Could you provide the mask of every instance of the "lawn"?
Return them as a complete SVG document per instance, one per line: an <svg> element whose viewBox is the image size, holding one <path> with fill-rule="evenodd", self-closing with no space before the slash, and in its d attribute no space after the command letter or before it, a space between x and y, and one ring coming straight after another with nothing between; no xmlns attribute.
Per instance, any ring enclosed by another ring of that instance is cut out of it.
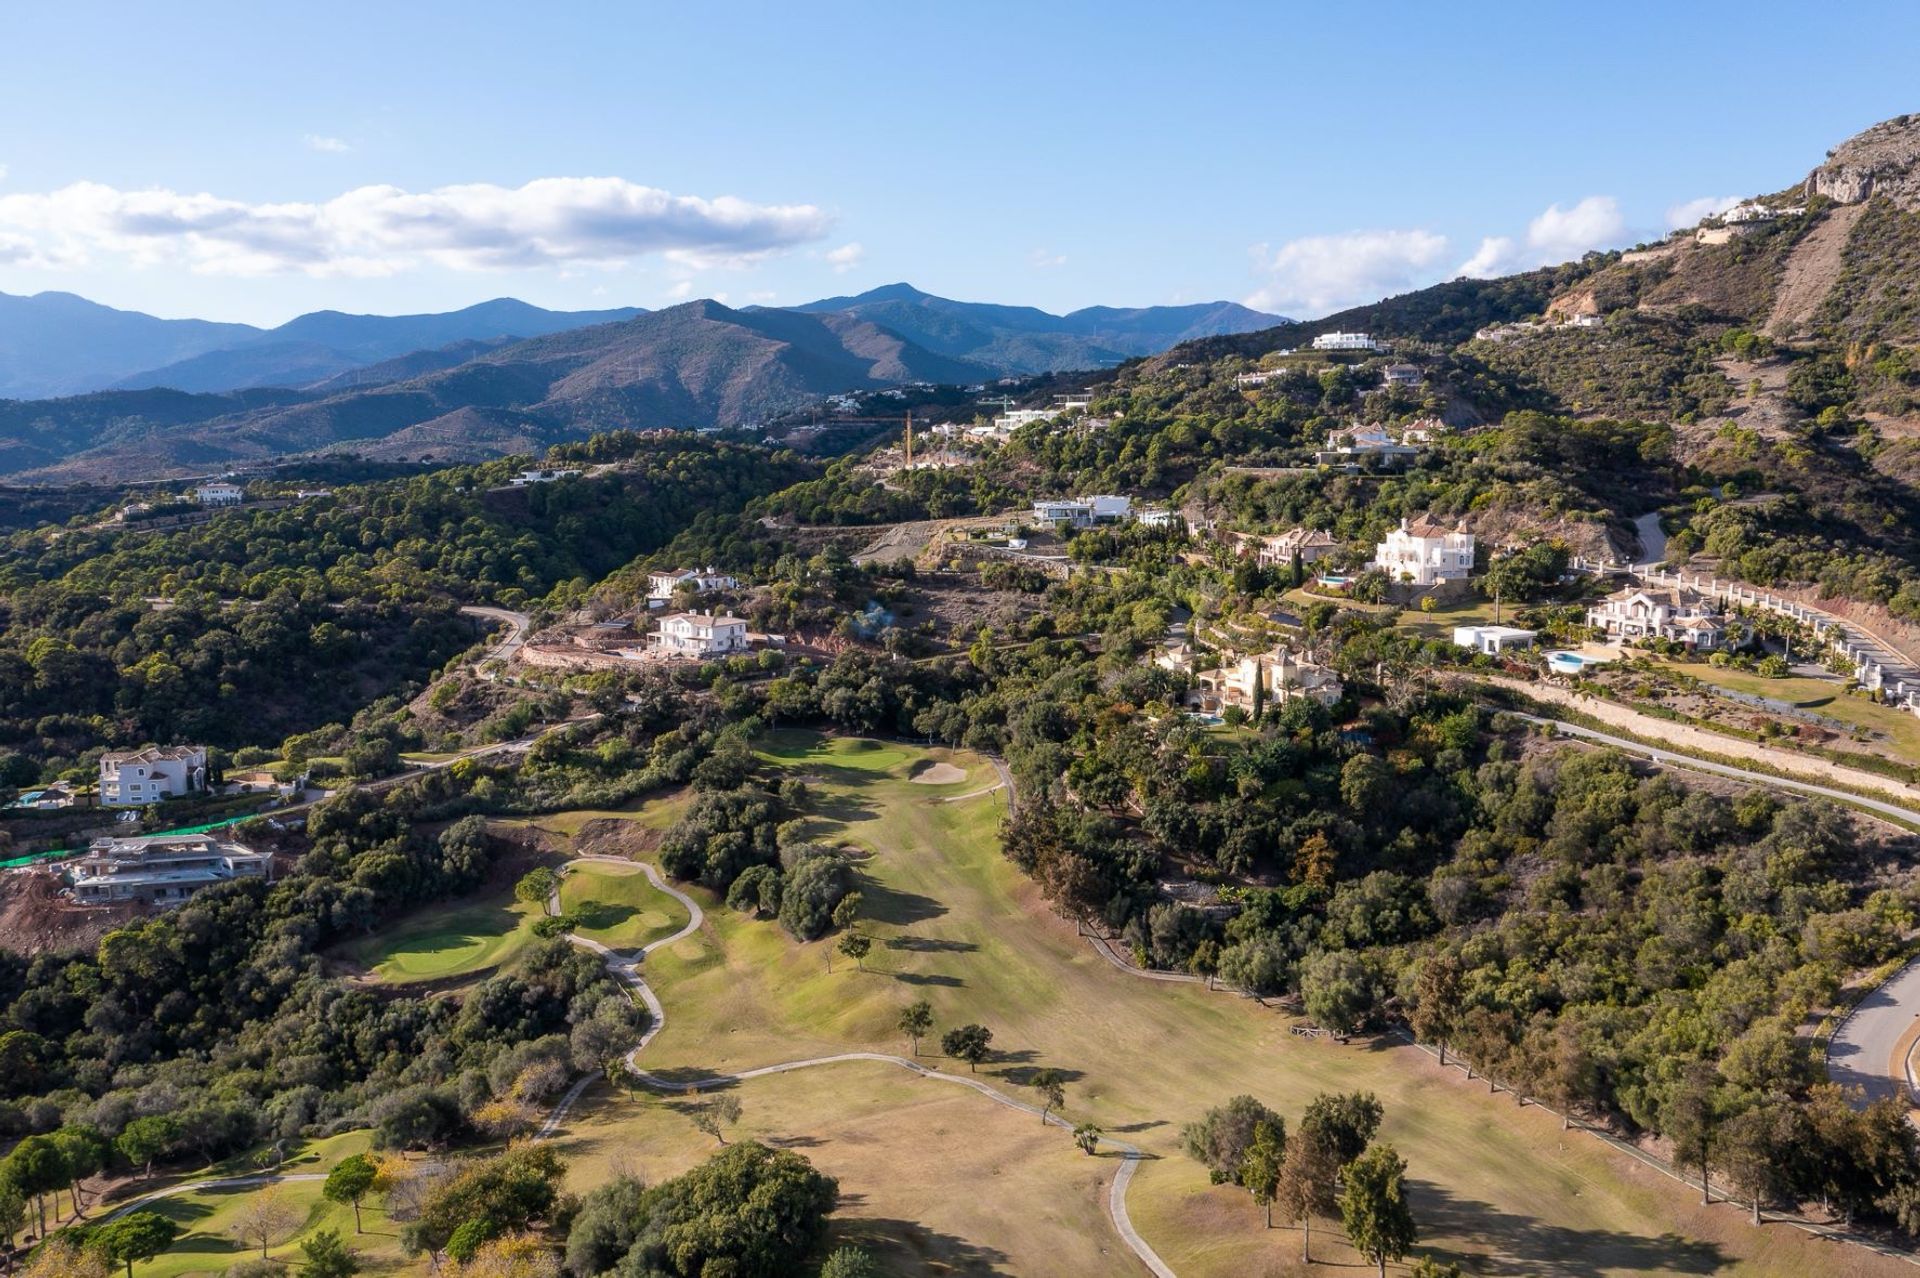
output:
<svg viewBox="0 0 1920 1278"><path fill-rule="evenodd" d="M376 935L343 947L342 955L384 981L395 984L441 980L492 971L513 960L535 939L530 925L541 913L540 907L516 901L506 889L452 907L434 906L409 914Z"/></svg>
<svg viewBox="0 0 1920 1278"><path fill-rule="evenodd" d="M1691 676L1706 684L1745 694L1775 699L1883 736L1871 746L1845 740L1833 742L1837 749L1875 748L1907 763L1920 765L1920 716L1844 693L1837 682L1799 676L1771 678L1735 669L1714 667L1706 663L1657 660L1653 663L1668 674Z"/></svg>
<svg viewBox="0 0 1920 1278"><path fill-rule="evenodd" d="M562 908L577 919L575 933L617 949L635 949L674 932L688 921L686 908L652 886L639 867L605 863L578 865L569 870L560 890Z"/></svg>
<svg viewBox="0 0 1920 1278"><path fill-rule="evenodd" d="M783 732L761 743L762 758L814 781L817 795L807 834L859 849L867 929L877 940L864 972L828 956L833 939L795 945L775 925L712 906L702 932L648 957L647 975L667 1010L667 1028L646 1052L650 1071L692 1077L850 1049L906 1051L893 1023L907 1002L928 998L940 1029L975 1020L992 1028L997 1056L980 1073L1013 1094L1039 1066L1068 1073L1066 1116L1126 1134L1149 1154L1128 1198L1138 1227L1184 1278L1291 1271L1298 1255L1298 1232L1262 1228L1259 1212L1241 1192L1209 1185L1179 1150L1179 1130L1209 1105L1248 1091L1293 1119L1316 1091L1363 1088L1377 1092L1388 1110L1384 1133L1408 1159L1425 1244L1479 1272L1519 1274L1894 1273L1893 1264L1778 1229L1752 1232L1732 1207L1698 1208L1696 1195L1585 1136L1563 1134L1553 1116L1486 1092L1405 1046L1310 1043L1292 1037L1287 1017L1239 996L1137 979L1112 970L997 852L1003 792L945 801L992 784L991 766L967 753ZM986 1143L996 1107L963 1094L942 1103L968 1115L953 1142L916 1122L884 1123L870 1099L923 1085L854 1066L831 1066L799 1076L753 1080L737 1089L748 1111L808 1150L830 1150L853 1216L920 1221L932 1207L909 1192L914 1168L933 1155L955 1168L944 1231L976 1248L1065 1257L1095 1243L1111 1255L1099 1265L1006 1262L1006 1272L1131 1272L1109 1227L1073 1210L1087 1186L981 1169L970 1161ZM584 1159L642 1159L660 1175L699 1156L699 1140L670 1138L662 1100L634 1103L602 1093L568 1128ZM930 761L951 762L969 778L949 787L916 786L909 777ZM1351 1264L1328 1232L1315 1254ZM1037 1135L1078 1158L1062 1131Z"/></svg>

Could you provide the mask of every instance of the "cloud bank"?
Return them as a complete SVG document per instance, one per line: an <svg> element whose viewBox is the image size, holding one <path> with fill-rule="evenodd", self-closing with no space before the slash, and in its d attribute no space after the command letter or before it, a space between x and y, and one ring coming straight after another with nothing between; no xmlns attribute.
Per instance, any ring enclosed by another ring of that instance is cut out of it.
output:
<svg viewBox="0 0 1920 1278"><path fill-rule="evenodd" d="M1567 207L1553 203L1530 221L1522 234L1484 236L1468 259L1447 271L1451 244L1447 236L1423 229L1371 230L1297 238L1275 249L1268 245L1254 246L1256 271L1265 281L1243 301L1254 308L1301 317L1314 317L1460 276L1491 277L1575 259L1592 250L1616 247L1631 236L1617 199L1610 196L1589 196Z"/></svg>
<svg viewBox="0 0 1920 1278"><path fill-rule="evenodd" d="M0 258L50 268L86 266L105 258L143 266L181 264L201 273L250 276L298 273L313 276L386 276L427 265L462 271L613 265L656 254L693 269L747 263L824 237L832 227L832 217L812 204L766 205L726 196L711 199L680 195L614 178L554 177L511 188L488 184L453 185L417 193L386 185L356 188L323 203L256 203L162 189L124 191L101 183L80 182L49 192L0 195Z"/></svg>

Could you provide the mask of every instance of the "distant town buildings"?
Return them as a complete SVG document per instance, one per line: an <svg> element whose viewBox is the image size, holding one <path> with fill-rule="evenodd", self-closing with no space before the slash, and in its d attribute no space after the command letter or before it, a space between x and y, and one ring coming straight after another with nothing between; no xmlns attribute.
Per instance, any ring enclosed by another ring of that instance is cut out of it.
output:
<svg viewBox="0 0 1920 1278"><path fill-rule="evenodd" d="M1366 333L1336 331L1319 335L1312 340L1312 349L1324 352L1374 352L1380 349L1379 343Z"/></svg>
<svg viewBox="0 0 1920 1278"><path fill-rule="evenodd" d="M208 507L230 507L242 505L244 499L244 491L240 486L225 482L217 482L199 486L195 490L195 497L200 505Z"/></svg>
<svg viewBox="0 0 1920 1278"><path fill-rule="evenodd" d="M1429 515L1410 522L1405 519L1378 544L1372 566L1386 574L1391 581L1425 587L1466 580L1473 570L1475 543L1472 533L1444 525Z"/></svg>
<svg viewBox="0 0 1920 1278"><path fill-rule="evenodd" d="M131 752L108 752L99 759L99 801L102 806L142 806L169 798L204 792L207 787L207 758L204 748L193 746L151 747Z"/></svg>
<svg viewBox="0 0 1920 1278"><path fill-rule="evenodd" d="M1609 595L1587 613L1588 624L1619 640L1661 638L1701 650L1714 650L1723 644L1727 632L1716 600L1686 587L1655 589L1629 587Z"/></svg>
<svg viewBox="0 0 1920 1278"><path fill-rule="evenodd" d="M1075 529L1084 529L1098 524L1124 522L1132 514L1132 499L1126 496L1097 495L1085 498L1041 500L1033 503L1033 516L1036 523L1062 525Z"/></svg>
<svg viewBox="0 0 1920 1278"><path fill-rule="evenodd" d="M683 570L657 571L650 573L647 600L649 607L660 607L671 601L675 591L684 584L691 583L697 595L738 589L736 577L722 573L710 566L702 570Z"/></svg>
<svg viewBox="0 0 1920 1278"><path fill-rule="evenodd" d="M690 612L672 614L661 618L658 631L648 636L648 651L666 656L701 659L749 650L747 620L729 615Z"/></svg>
<svg viewBox="0 0 1920 1278"><path fill-rule="evenodd" d="M578 477L582 472L578 469L562 469L537 468L521 471L510 480L512 486L519 487L556 482L564 478Z"/></svg>
<svg viewBox="0 0 1920 1278"><path fill-rule="evenodd" d="M168 906L178 904L209 885L241 878L271 878L271 855L210 833L95 839L86 854L68 866L67 875L75 901L86 904L141 903Z"/></svg>

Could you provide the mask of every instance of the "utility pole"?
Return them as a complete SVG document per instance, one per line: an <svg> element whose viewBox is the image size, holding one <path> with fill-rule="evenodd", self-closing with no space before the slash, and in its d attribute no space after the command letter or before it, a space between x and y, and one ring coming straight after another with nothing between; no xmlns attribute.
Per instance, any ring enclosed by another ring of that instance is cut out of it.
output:
<svg viewBox="0 0 1920 1278"><path fill-rule="evenodd" d="M913 436L911 411L906 413L905 424L904 451L904 470L911 471L913 463Z"/></svg>

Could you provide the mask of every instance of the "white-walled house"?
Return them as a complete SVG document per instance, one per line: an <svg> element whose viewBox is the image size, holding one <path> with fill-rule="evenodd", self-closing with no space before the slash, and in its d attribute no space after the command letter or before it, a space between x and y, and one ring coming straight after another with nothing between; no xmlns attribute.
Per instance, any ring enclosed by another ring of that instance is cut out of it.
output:
<svg viewBox="0 0 1920 1278"><path fill-rule="evenodd" d="M1717 649L1725 641L1726 629L1717 603L1709 597L1683 587L1651 589L1629 587L1609 595L1587 613L1588 624L1605 632L1609 637L1624 641L1659 637L1703 650Z"/></svg>
<svg viewBox="0 0 1920 1278"><path fill-rule="evenodd" d="M1266 706L1280 707L1299 696L1328 707L1338 702L1343 694L1343 683L1335 671L1299 658L1283 647L1269 652L1243 656L1195 676L1196 691L1192 699L1202 713L1218 713L1230 707L1252 710L1256 683L1264 684Z"/></svg>
<svg viewBox="0 0 1920 1278"><path fill-rule="evenodd" d="M206 749L193 746L174 747L149 747L138 751L110 752L102 755L99 762L99 801L102 806L139 806L189 794L203 792L207 786Z"/></svg>
<svg viewBox="0 0 1920 1278"><path fill-rule="evenodd" d="M1498 655L1512 648L1532 648L1538 633L1532 630L1500 625L1471 625L1453 628L1453 645L1487 655Z"/></svg>
<svg viewBox="0 0 1920 1278"><path fill-rule="evenodd" d="M647 637L650 650L665 656L695 658L705 658L749 650L748 623L744 618L710 613L689 612L671 614L660 619L659 630Z"/></svg>
<svg viewBox="0 0 1920 1278"><path fill-rule="evenodd" d="M1096 524L1122 522L1132 515L1132 499L1126 496L1096 495L1086 498L1041 500L1033 503L1033 513L1036 524L1064 524L1073 528L1087 528Z"/></svg>
<svg viewBox="0 0 1920 1278"><path fill-rule="evenodd" d="M737 589L738 583L735 577L720 572L710 566L702 570L684 570L656 571L649 574L649 586L647 598L649 607L659 607L670 601L675 591L684 583L691 582L697 594L704 594Z"/></svg>
<svg viewBox="0 0 1920 1278"><path fill-rule="evenodd" d="M565 478L577 477L583 473L578 469L535 468L520 472L509 481L512 486L521 487L537 484L556 482Z"/></svg>
<svg viewBox="0 0 1920 1278"><path fill-rule="evenodd" d="M156 905L176 905L208 885L240 878L270 878L272 856L209 833L96 839L86 854L66 869L74 900L87 905L138 902Z"/></svg>
<svg viewBox="0 0 1920 1278"><path fill-rule="evenodd" d="M1371 352L1379 350L1379 343L1368 334L1356 332L1340 332L1336 331L1319 335L1312 340L1312 349L1319 351Z"/></svg>
<svg viewBox="0 0 1920 1278"><path fill-rule="evenodd" d="M210 507L229 507L242 505L244 498L244 490L238 485L225 482L218 482L199 486L195 490L195 497L200 505Z"/></svg>
<svg viewBox="0 0 1920 1278"><path fill-rule="evenodd" d="M1410 522L1406 519L1379 544L1371 566L1385 573L1391 581L1425 587L1466 580L1473 570L1475 546L1474 535L1459 528L1451 528L1427 515Z"/></svg>

